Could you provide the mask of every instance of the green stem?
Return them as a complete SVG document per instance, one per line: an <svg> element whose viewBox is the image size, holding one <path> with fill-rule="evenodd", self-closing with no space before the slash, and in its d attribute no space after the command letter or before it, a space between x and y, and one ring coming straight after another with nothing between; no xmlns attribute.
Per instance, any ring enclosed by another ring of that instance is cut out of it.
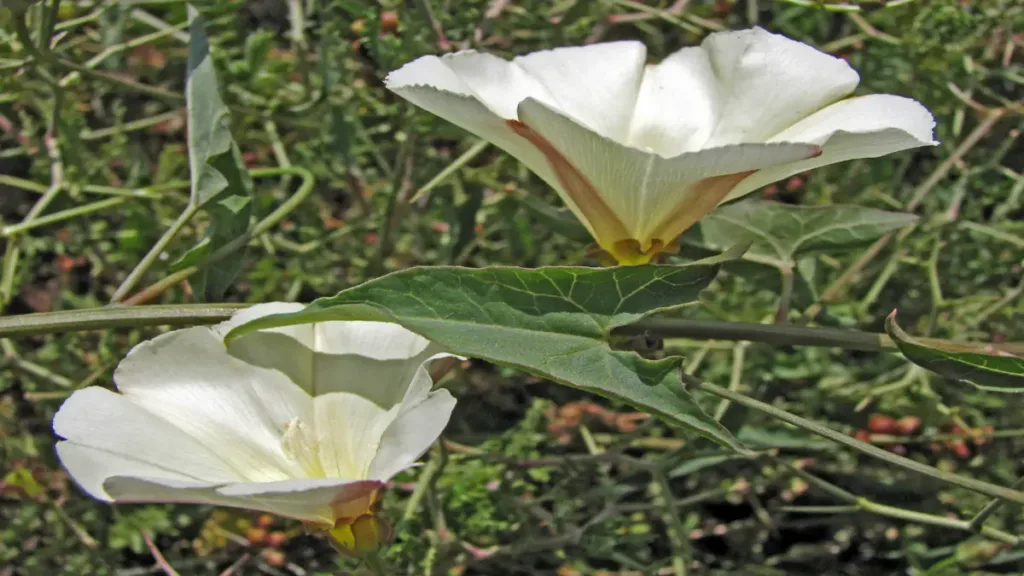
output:
<svg viewBox="0 0 1024 576"><path fill-rule="evenodd" d="M108 47L98 54L87 61L84 66L89 69L94 69L100 64L108 58L112 56L173 34L184 29L189 25L186 21L165 30L156 31L133 39L129 41L113 45ZM78 71L73 71L62 78L59 83L61 87L67 87L82 74Z"/></svg>
<svg viewBox="0 0 1024 576"><path fill-rule="evenodd" d="M969 521L969 525L972 530L977 530L982 527L985 521L994 514L1003 503L1001 499L996 498L991 501ZM1016 489L1020 487L1024 482L1024 477L1021 477L1011 486Z"/></svg>
<svg viewBox="0 0 1024 576"><path fill-rule="evenodd" d="M182 116L182 111L177 109L152 116L117 124L107 127L83 132L79 137L84 141L90 141L97 140L134 131L141 130L155 126L165 122L174 121Z"/></svg>
<svg viewBox="0 0 1024 576"><path fill-rule="evenodd" d="M111 303L118 303L124 299L165 249L170 242L201 208L198 204L190 203L181 213L176 220L165 232L136 266L132 270L116 290L111 299Z"/></svg>
<svg viewBox="0 0 1024 576"><path fill-rule="evenodd" d="M64 332L101 330L113 328L159 326L184 326L216 323L226 320L235 311L249 305L245 304L178 304L174 305L156 305L141 307L119 306L19 315L0 317L0 333L4 338Z"/></svg>
<svg viewBox="0 0 1024 576"><path fill-rule="evenodd" d="M776 311L775 320L775 324L785 324L788 318L794 290L794 270L792 265L779 266L779 270L781 277L781 290L778 307Z"/></svg>
<svg viewBox="0 0 1024 576"><path fill-rule="evenodd" d="M455 160L438 173L429 181L417 190L413 195L409 202L415 202L445 180L451 176L488 147L490 143L485 140L480 140L468 149Z"/></svg>
<svg viewBox="0 0 1024 576"><path fill-rule="evenodd" d="M831 514L843 512L861 511L920 524L939 526L964 531L979 533L995 540L1015 546L1019 544L1019 538L1004 531L982 525L982 522L966 521L961 519L924 513L879 503L856 495L824 479L809 473L802 469L775 458L774 460L807 482L843 501L849 502L852 506L830 507L822 507L818 510L814 510L810 507L799 507L800 509L789 511L808 513L824 513Z"/></svg>
<svg viewBox="0 0 1024 576"><path fill-rule="evenodd" d="M769 404L683 374L681 379L692 388L724 398L751 409L757 410L778 419L873 457L935 479L993 497L1024 504L1024 492L975 479L956 475L895 454L884 449L857 440L847 435L831 429L821 424L790 413Z"/></svg>
<svg viewBox="0 0 1024 576"><path fill-rule="evenodd" d="M124 77L98 71L72 61L51 57L45 59L57 65L77 72L84 76L99 80L102 80L128 90L144 94L176 104L184 103L185 97L175 92L141 83Z"/></svg>
<svg viewBox="0 0 1024 576"><path fill-rule="evenodd" d="M254 178L278 176L278 175L297 176L303 181L299 189L274 211L259 222L245 234L228 243L212 253L202 263L178 271L149 286L130 298L125 299L124 303L133 305L143 303L161 293L171 286L189 277L205 267L233 254L252 239L267 232L299 206L313 191L316 177L304 167L291 166L250 170L250 175Z"/></svg>
<svg viewBox="0 0 1024 576"><path fill-rule="evenodd" d="M688 338L702 340L750 341L780 346L801 346L836 347L850 350L873 351L898 351L897 347L887 335L862 331L822 327L810 327L795 325L784 325L668 318L649 318L615 329L615 335L649 334L663 338ZM1024 354L1024 342L1009 342L991 346L1010 353ZM919 338L918 340L928 345L941 347L951 345L964 346L963 342L931 338Z"/></svg>
<svg viewBox="0 0 1024 576"><path fill-rule="evenodd" d="M413 158L412 137L407 135L400 145L395 160L390 192L380 226L377 251L368 267L370 277L379 275L385 270L385 260L390 252L393 229L397 224L395 216L403 191L405 178L411 169L410 162Z"/></svg>
<svg viewBox="0 0 1024 576"><path fill-rule="evenodd" d="M742 382L742 378L745 360L746 343L741 342L734 345L730 380L728 390L734 392L738 392ZM721 421L731 404L730 399L722 399L715 411L714 418L717 421ZM687 370L687 374L693 375L693 371Z"/></svg>
<svg viewBox="0 0 1024 576"><path fill-rule="evenodd" d="M127 198L111 198L52 213L45 216L0 228L0 237L12 238L35 228L52 224L76 217L85 215L119 205L125 202Z"/></svg>
<svg viewBox="0 0 1024 576"><path fill-rule="evenodd" d="M363 559L366 565L375 576L388 576L389 573L382 561L376 553L368 553Z"/></svg>
<svg viewBox="0 0 1024 576"><path fill-rule="evenodd" d="M673 500L671 486L665 474L660 470L653 470L652 474L654 482L653 488L657 499L662 501L662 518L668 530L671 548L673 553L672 557L673 575L678 576L685 576L686 570L685 557L687 553L688 541L686 536L687 532L679 511Z"/></svg>

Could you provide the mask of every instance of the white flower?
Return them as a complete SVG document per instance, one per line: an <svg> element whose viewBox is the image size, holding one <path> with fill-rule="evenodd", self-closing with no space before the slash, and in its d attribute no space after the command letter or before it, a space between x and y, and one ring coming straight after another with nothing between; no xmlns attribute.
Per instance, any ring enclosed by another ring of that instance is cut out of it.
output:
<svg viewBox="0 0 1024 576"><path fill-rule="evenodd" d="M640 42L625 41L536 52L507 61L492 55L472 51L419 58L388 75L386 86L411 102L503 148L552 186L587 228L602 249L624 264L644 263L668 247L687 229L721 202L734 199L770 183L816 167L852 159L876 157L932 143L933 116L916 101L892 95L850 97L860 78L846 62L796 41L758 29L711 34L700 46L681 49L658 64L645 65L646 49Z"/></svg>
<svg viewBox="0 0 1024 576"><path fill-rule="evenodd" d="M187 502L246 508L296 518L330 531L344 545L354 548L353 531L376 529L373 510L379 491L390 477L413 464L441 434L456 402L446 390L430 391L433 383L423 363L443 354L430 342L394 324L371 322L328 322L263 331L235 340L227 350L222 339L233 327L264 315L301 310L301 304L274 303L254 306L213 328L199 327L173 331L134 347L113 374L119 393L95 386L76 391L61 407L54 420L54 431L65 440L57 443L58 457L77 483L95 499L118 502Z"/></svg>

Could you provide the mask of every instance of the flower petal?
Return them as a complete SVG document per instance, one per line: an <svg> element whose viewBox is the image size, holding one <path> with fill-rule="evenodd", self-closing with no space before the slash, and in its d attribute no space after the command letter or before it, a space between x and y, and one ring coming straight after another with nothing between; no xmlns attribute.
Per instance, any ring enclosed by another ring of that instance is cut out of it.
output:
<svg viewBox="0 0 1024 576"><path fill-rule="evenodd" d="M400 405L387 410L360 395L338 392L317 396L314 400L316 416L316 429L319 436L320 459L326 476L336 478L366 479L372 462L378 450L384 433L397 416L401 409Z"/></svg>
<svg viewBox="0 0 1024 576"><path fill-rule="evenodd" d="M509 129L504 118L489 109L470 93L462 93L425 85L406 85L392 79L396 73L392 73L385 81L387 87L403 98L425 110L434 114L497 146L525 165L526 167L554 189L559 190L559 181L544 156L538 149ZM585 225L589 225L573 204L568 206ZM425 57L408 64L398 71L415 66L431 57ZM439 82L440 86L448 86Z"/></svg>
<svg viewBox="0 0 1024 576"><path fill-rule="evenodd" d="M591 221L562 190L559 178L538 148L511 130L505 121L517 118L517 106L523 99L532 98L558 108L601 133L626 140L641 76L646 49L640 43L619 42L581 47L561 48L520 57L511 62L490 55L469 51L439 57L425 56L403 66L386 77L385 85L395 93L418 106L496 145L521 162L562 196L568 207L596 238ZM603 74L593 74L594 61L600 61ZM601 94L601 98L595 99L592 94ZM572 81L559 75L568 74ZM608 73L614 66L616 74Z"/></svg>
<svg viewBox="0 0 1024 576"><path fill-rule="evenodd" d="M103 487L118 503L137 503L162 502L203 504L248 509L316 523L332 524L347 507L365 507L372 497L373 492L382 486L380 482L337 479L297 479L274 482L229 484L220 486L189 486L162 480L155 480L143 477L119 476L108 479Z"/></svg>
<svg viewBox="0 0 1024 576"><path fill-rule="evenodd" d="M208 487L215 484L171 469L169 465L160 460L161 456L154 454L138 456L130 456L68 441L59 441L56 446L56 452L63 466L78 485L91 496L102 501L112 501L116 498L104 490L104 482L115 476L128 475L151 478L183 487ZM169 447L182 446L171 441L164 444ZM190 454L183 451L181 455Z"/></svg>
<svg viewBox="0 0 1024 576"><path fill-rule="evenodd" d="M280 370L292 381L308 392L312 394L313 370L312 350L315 342L314 325L304 324L263 330L234 340L228 346L228 352L233 356L256 366ZM222 340L232 329L256 319L269 315L296 312L304 308L304 304L296 303L275 302L255 305L234 313L230 319L211 328Z"/></svg>
<svg viewBox="0 0 1024 576"><path fill-rule="evenodd" d="M332 523L341 518L350 518L364 513L373 503L375 494L385 484L374 480L329 479L299 479L268 483L255 483L228 485L219 489L217 493L246 501L245 507L269 511L281 515L316 522Z"/></svg>
<svg viewBox="0 0 1024 576"><path fill-rule="evenodd" d="M423 401L402 412L388 427L381 439L378 451L369 468L369 477L381 480L387 480L416 462L437 439L447 425L456 401L447 390L441 389L432 393ZM424 375L425 378L429 381L429 375Z"/></svg>
<svg viewBox="0 0 1024 576"><path fill-rule="evenodd" d="M645 71L630 128L628 144L637 149L650 151L665 157L671 157L699 149L710 136L714 128L719 106L717 79L707 54L704 50L695 47L679 50L658 64L648 66Z"/></svg>
<svg viewBox="0 0 1024 576"><path fill-rule="evenodd" d="M628 136L646 59L646 48L642 43L634 41L620 41L576 47L567 47L535 52L513 59L512 63L523 69L544 87L551 98L552 103L533 95L528 96L546 103L601 135L619 142L625 142Z"/></svg>
<svg viewBox="0 0 1024 576"><path fill-rule="evenodd" d="M817 157L788 164L778 165L758 171L736 186L726 200L732 200L766 185L810 169L853 159L878 157L904 150L937 144L933 139L934 119L927 109L914 100L892 95L867 95L838 102L810 116L777 135L772 141L808 142L822 145L822 154Z"/></svg>
<svg viewBox="0 0 1024 576"><path fill-rule="evenodd" d="M714 131L702 147L706 148L740 143L765 141L807 116L851 94L859 82L859 76L844 60L831 56L803 43L756 28L749 30L715 33L705 39L700 48L707 53L718 80L719 108Z"/></svg>
<svg viewBox="0 0 1024 576"><path fill-rule="evenodd" d="M281 438L289 423L296 419L310 423L313 418L312 402L309 396L280 372L254 366L228 355L220 337L207 328L192 328L171 332L136 346L120 364L114 374L115 382L122 394L155 415L172 424L221 457L246 479L252 481L274 481L302 475L301 467L285 455L281 448Z"/></svg>
<svg viewBox="0 0 1024 576"><path fill-rule="evenodd" d="M600 136L537 101L529 99L521 104L519 113L524 123L562 154L566 160L586 178L610 209L623 222L628 238L615 237L614 232L598 229L596 238L602 247L612 253L614 243L631 238L640 242L642 250L647 250L654 239L651 234L662 226L663 219L670 214L678 217L680 204L694 201L703 191L699 185L705 179L734 174L804 159L818 152L818 147L810 144L777 143L771 144L747 144L702 150L668 158L627 147ZM577 192L570 188L567 193L579 202ZM660 238L666 244L676 238ZM725 194L729 190L715 190L716 194Z"/></svg>
<svg viewBox="0 0 1024 576"><path fill-rule="evenodd" d="M99 387L90 387L75 392L63 404L53 420L54 433L69 441L58 443L57 452L67 470L86 491L97 498L109 499L102 491L101 484L107 477L117 475L135 475L210 483L243 481L246 477L215 450L200 442L176 426L135 403L131 399ZM103 454L104 458L84 457L83 452L87 455Z"/></svg>
<svg viewBox="0 0 1024 576"><path fill-rule="evenodd" d="M417 371L424 362L448 356L439 346L397 324L365 321L333 321L263 330L235 340L228 347L232 355L256 366L281 370L310 394L319 395L335 392L346 392L361 395L386 409L402 402ZM275 303L254 306L235 315L228 321L213 328L222 337L236 326L269 314L296 311L304 307L300 304Z"/></svg>
<svg viewBox="0 0 1024 576"><path fill-rule="evenodd" d="M521 67L509 61L493 55L470 50L442 56L424 56L390 73L385 80L387 87L393 90L405 87L426 86L449 92L473 97L502 119L515 119L519 102L528 97L534 97L553 105L557 104L544 86Z"/></svg>

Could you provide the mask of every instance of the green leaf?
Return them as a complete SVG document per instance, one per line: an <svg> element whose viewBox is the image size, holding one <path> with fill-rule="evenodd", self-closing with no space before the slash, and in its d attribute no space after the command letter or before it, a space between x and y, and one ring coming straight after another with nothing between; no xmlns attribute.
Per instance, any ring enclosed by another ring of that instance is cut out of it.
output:
<svg viewBox="0 0 1024 576"><path fill-rule="evenodd" d="M886 320L886 331L904 356L912 362L947 378L970 383L984 390L1009 393L1017 393L1024 392L1024 357L1017 356L1004 352L988 351L980 345L967 343L955 346L946 344L941 347L915 339L905 332L896 322L895 310Z"/></svg>
<svg viewBox="0 0 1024 576"><path fill-rule="evenodd" d="M729 273L741 277L754 286L777 293L782 292L782 282L779 268L775 264L738 259L724 264L723 268ZM794 282L793 303L800 308L808 307L818 300L819 296L814 280L816 261L813 257L800 259L794 269ZM679 253L668 261L689 261L712 256L719 253L718 251L682 243Z"/></svg>
<svg viewBox="0 0 1024 576"><path fill-rule="evenodd" d="M726 462L740 459L743 457L734 453L723 453L707 455L697 456L687 460L669 471L668 478L674 478L691 475Z"/></svg>
<svg viewBox="0 0 1024 576"><path fill-rule="evenodd" d="M872 242L886 233L912 224L917 220L917 216L851 205L799 206L760 200L748 200L720 207L706 216L683 237L683 241L705 248L719 251L743 242L752 242L751 250L744 257L748 260L761 259L791 265L805 255L822 252L844 251Z"/></svg>
<svg viewBox="0 0 1024 576"><path fill-rule="evenodd" d="M210 216L210 224L205 238L178 261L178 267L197 263L210 253L246 234L252 213L252 181L242 161L239 149L231 135L229 110L221 98L202 19L197 10L190 4L188 10L190 38L186 92L188 119L189 161L191 173L190 210L205 209ZM242 267L242 257L226 259L217 266L204 269L194 276L193 289L207 301L220 299Z"/></svg>
<svg viewBox="0 0 1024 576"><path fill-rule="evenodd" d="M433 341L453 353L514 367L544 378L631 404L735 449L745 450L725 428L704 413L679 380L680 356L650 361L631 351L613 350L609 344L613 329L632 323L653 313L693 304L718 271L721 261L738 256L734 251L723 258L680 266L654 266L603 268L561 267L530 269L499 267L476 269L453 267L412 268L387 275L314 302L298 313L268 316L234 329L229 340L259 329L334 320L364 320L394 322Z"/></svg>

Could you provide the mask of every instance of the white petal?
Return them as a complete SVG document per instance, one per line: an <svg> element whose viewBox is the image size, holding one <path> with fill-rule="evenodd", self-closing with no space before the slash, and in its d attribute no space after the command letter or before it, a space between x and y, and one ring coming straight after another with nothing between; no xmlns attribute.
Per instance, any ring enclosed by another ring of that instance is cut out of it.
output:
<svg viewBox="0 0 1024 576"><path fill-rule="evenodd" d="M719 105L717 80L706 52L699 48L685 48L673 54L658 64L648 66L645 71L631 125L628 144L634 148L654 152L664 157L671 157L687 152L697 150L709 138L714 127Z"/></svg>
<svg viewBox="0 0 1024 576"><path fill-rule="evenodd" d="M913 100L893 95L868 95L838 102L812 115L776 136L773 141L806 142L822 145L822 155L810 159L760 170L739 184L726 200L734 199L766 185L810 169L858 158L874 158L903 150L936 144L933 138L934 119L924 106Z"/></svg>
<svg viewBox="0 0 1024 576"><path fill-rule="evenodd" d="M587 177L610 208L618 217L630 235L644 244L666 216L677 212L681 203L697 200L690 195L702 192L695 185L708 178L739 173L806 158L817 152L817 146L805 144L749 144L702 150L670 158L629 148L597 135L533 99L520 105L520 116L527 125L553 145L577 169Z"/></svg>
<svg viewBox="0 0 1024 576"><path fill-rule="evenodd" d="M317 372L318 394L337 391L358 394L387 409L404 400L410 390L410 385L421 366L429 360L450 356L437 345L397 324L380 322L325 322L317 325L317 349L332 355L318 358Z"/></svg>
<svg viewBox="0 0 1024 576"><path fill-rule="evenodd" d="M373 491L382 487L379 482L354 481L334 479L300 479L261 483L232 484L221 486L191 487L172 482L137 477L121 476L110 478L105 484L105 489L120 503L166 502L204 504L255 510L306 521L331 524L338 516L336 512L350 502L366 501Z"/></svg>
<svg viewBox="0 0 1024 576"><path fill-rule="evenodd" d="M220 337L207 328L191 328L165 334L135 347L121 363L114 374L115 383L122 393L144 408L176 426L227 461L232 467L250 481L275 481L303 475L301 468L282 452L280 440L289 423L296 418L309 423L313 419L312 402L309 396L280 372L257 367L228 355Z"/></svg>
<svg viewBox="0 0 1024 576"><path fill-rule="evenodd" d="M314 338L314 329L312 324L305 324L263 330L234 340L227 346L230 354L253 365L280 370L294 382L307 391L311 392L313 377L313 364L310 350L313 346ZM304 304L296 303L275 302L255 305L234 313L230 319L211 328L222 339L233 329L251 321L271 314L294 313L304 308Z"/></svg>
<svg viewBox="0 0 1024 576"><path fill-rule="evenodd" d="M518 160L560 194L567 206L596 237L590 221L562 189L558 178L543 154L527 140L510 130L506 122L517 118L519 102L529 97L561 109L598 132L625 141L629 134L629 127L642 73L646 49L638 42L621 42L581 47L561 48L520 57L511 62L489 55L472 52L462 52L440 58L433 56L422 57L389 74L385 80L387 87L410 102L496 145Z"/></svg>
<svg viewBox="0 0 1024 576"><path fill-rule="evenodd" d="M369 469L369 478L387 480L402 470L407 468L422 456L437 439L447 425L456 401L447 390L439 390L432 393L423 401L402 412L388 428L382 437L378 451Z"/></svg>
<svg viewBox="0 0 1024 576"><path fill-rule="evenodd" d="M440 117L497 146L521 162L531 171L556 190L559 188L558 180L544 156L526 140L509 129L505 119L488 108L473 95L445 89L446 83L437 82L438 86L430 85L409 85L393 80L396 74L425 61L422 57L388 76L385 82L387 87L410 102ZM574 205L569 205L579 218L586 224ZM406 78L404 73L398 78Z"/></svg>
<svg viewBox="0 0 1024 576"><path fill-rule="evenodd" d="M316 325L318 329L316 351L331 354L353 354L376 360L407 360L421 358L425 352L432 355L440 351L436 344L431 351L426 351L431 345L430 341L397 324L384 322L358 321L337 322L323 322Z"/></svg>
<svg viewBox="0 0 1024 576"><path fill-rule="evenodd" d="M532 53L515 58L513 62L544 86L554 102L532 95L536 99L553 105L564 114L575 119L597 133L622 143L626 142L644 69L647 48L641 43L630 40L577 47L566 47Z"/></svg>
<svg viewBox="0 0 1024 576"><path fill-rule="evenodd" d="M401 405L387 410L358 395L338 392L317 396L314 400L316 416L316 427L320 443L320 456L324 471L327 477L353 479L367 479L371 463L376 454L383 435L400 411Z"/></svg>
<svg viewBox="0 0 1024 576"><path fill-rule="evenodd" d="M805 117L849 95L860 81L857 73L844 61L819 51L810 46L758 28L748 30L712 34L700 45L707 53L718 80L720 103L715 131L703 147L709 147L746 142L765 141Z"/></svg>
<svg viewBox="0 0 1024 576"><path fill-rule="evenodd" d="M93 497L105 501L113 501L115 497L105 492L104 483L112 477L126 475L152 478L184 487L207 487L216 484L199 480L186 474L178 472L160 463L157 455L142 455L142 459L66 441L59 441L56 446L56 451L61 463L76 483L86 492ZM188 452L182 452L182 456L188 456ZM169 441L166 445L173 446Z"/></svg>
<svg viewBox="0 0 1024 576"><path fill-rule="evenodd" d="M417 61L400 69L388 76L388 83L415 85L428 85L454 92L473 96L501 118L514 119L519 102L528 97L533 97L549 103L556 104L547 89L536 79L529 75L522 67L494 55L472 51L465 51L446 55L440 58L429 56L421 60L433 59L429 65L413 66ZM442 80L443 84L426 76L437 73ZM448 74L454 74L458 81L444 82L444 78L451 78ZM435 69L438 62L449 70L443 72Z"/></svg>
<svg viewBox="0 0 1024 576"><path fill-rule="evenodd" d="M58 454L70 474L92 495L103 498L100 487L105 478L116 475L141 475L210 483L243 481L246 477L215 450L194 438L174 424L145 409L128 398L99 387L90 387L74 392L63 404L54 418L53 429L57 435L70 441L58 443ZM89 455L103 453L106 458L86 458L80 454L86 448Z"/></svg>
<svg viewBox="0 0 1024 576"><path fill-rule="evenodd" d="M228 346L232 355L256 366L281 370L311 395L319 395L335 392L347 392L361 395L386 409L402 401L419 367L426 361L447 356L439 346L397 324L381 322L353 321L334 321L264 330L238 338ZM215 327L217 334L226 334L234 327L268 314L293 312L303 308L302 304L270 304L256 306Z"/></svg>
<svg viewBox="0 0 1024 576"><path fill-rule="evenodd" d="M338 518L364 513L372 503L374 493L384 486L381 482L370 480L306 479L297 479L281 482L228 485L218 490L219 494L233 497L247 502L243 507L269 511L280 515L312 521L332 523Z"/></svg>

